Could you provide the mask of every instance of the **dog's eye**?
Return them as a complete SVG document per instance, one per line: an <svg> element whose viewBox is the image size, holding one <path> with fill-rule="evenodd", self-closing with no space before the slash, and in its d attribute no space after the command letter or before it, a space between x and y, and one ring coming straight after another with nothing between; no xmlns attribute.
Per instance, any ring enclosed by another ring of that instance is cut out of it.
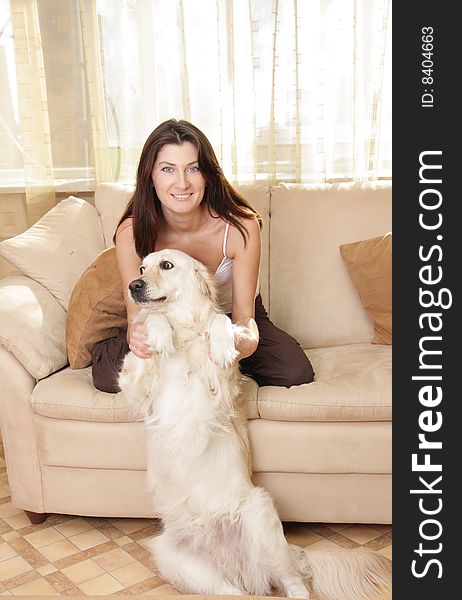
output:
<svg viewBox="0 0 462 600"><path fill-rule="evenodd" d="M142 265L139 270L141 275L144 273L145 269L144 265L143 267Z"/></svg>
<svg viewBox="0 0 462 600"><path fill-rule="evenodd" d="M175 266L170 262L165 260L160 263L160 268L164 270L169 270L173 268Z"/></svg>

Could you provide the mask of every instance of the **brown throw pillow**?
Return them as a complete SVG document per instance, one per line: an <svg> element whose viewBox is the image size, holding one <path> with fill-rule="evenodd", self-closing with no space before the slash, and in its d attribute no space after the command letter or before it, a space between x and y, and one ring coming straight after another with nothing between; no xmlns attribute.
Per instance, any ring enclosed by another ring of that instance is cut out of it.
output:
<svg viewBox="0 0 462 600"><path fill-rule="evenodd" d="M121 281L116 261L115 246L101 252L95 260L87 268L77 282L72 292L68 307L67 318L66 339L69 362L72 369L78 369L86 367L91 364L93 351L96 345L100 341L116 336L121 328L126 328L126 309L123 297Z"/></svg>
<svg viewBox="0 0 462 600"><path fill-rule="evenodd" d="M351 278L359 294L363 307L373 319L375 334L372 340L372 344L392 344L392 233L383 236L342 245L340 247L340 253L347 266Z"/></svg>

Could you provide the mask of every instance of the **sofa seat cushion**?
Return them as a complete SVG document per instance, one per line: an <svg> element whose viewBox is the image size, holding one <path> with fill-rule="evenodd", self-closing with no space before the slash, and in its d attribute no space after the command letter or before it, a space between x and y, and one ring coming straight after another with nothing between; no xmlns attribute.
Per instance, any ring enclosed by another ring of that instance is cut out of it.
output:
<svg viewBox="0 0 462 600"><path fill-rule="evenodd" d="M31 403L35 412L43 416L54 418L95 422L120 423L132 422L138 420L132 409L127 403L122 393L114 394L99 391L94 387L90 366L84 369L74 370L68 367L38 382L31 396ZM256 405L258 385L252 379L245 378L242 389L248 409L248 418L258 418Z"/></svg>
<svg viewBox="0 0 462 600"><path fill-rule="evenodd" d="M315 373L315 379L313 383L287 388L269 386L260 388L258 396L258 411L260 418L285 421L390 421L392 416L391 395L391 347L384 345L373 345L368 342L348 345L311 349L306 352L312 363Z"/></svg>
<svg viewBox="0 0 462 600"><path fill-rule="evenodd" d="M92 378L91 367L74 371L68 367L40 381L35 388L31 397L31 403L36 413L53 418L99 422L131 422L137 420L132 410L126 402L122 393L112 394L99 391L94 387Z"/></svg>

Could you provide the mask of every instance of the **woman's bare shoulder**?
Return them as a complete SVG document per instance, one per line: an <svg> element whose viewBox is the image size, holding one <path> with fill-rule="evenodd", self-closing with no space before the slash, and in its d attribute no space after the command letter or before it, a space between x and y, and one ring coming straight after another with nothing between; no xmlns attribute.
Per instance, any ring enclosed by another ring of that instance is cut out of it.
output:
<svg viewBox="0 0 462 600"><path fill-rule="evenodd" d="M134 217L130 216L125 219L118 225L116 233L119 233L130 227L131 230L133 230L133 218Z"/></svg>
<svg viewBox="0 0 462 600"><path fill-rule="evenodd" d="M261 244L261 236L260 227L257 219L253 217L246 218L244 217L238 217L237 219L244 229L245 241L241 233L237 227L231 226L229 232L228 243L229 255L232 257L244 251L249 249L249 247L259 247Z"/></svg>
<svg viewBox="0 0 462 600"><path fill-rule="evenodd" d="M237 216L235 217L239 224L244 228L247 233L248 237L260 236L260 225L256 216L250 215L249 217L245 217ZM236 226L232 228L237 230Z"/></svg>
<svg viewBox="0 0 462 600"><path fill-rule="evenodd" d="M128 217L118 225L115 237L117 246L120 243L124 244L127 243L133 243L134 238L133 225L133 217Z"/></svg>

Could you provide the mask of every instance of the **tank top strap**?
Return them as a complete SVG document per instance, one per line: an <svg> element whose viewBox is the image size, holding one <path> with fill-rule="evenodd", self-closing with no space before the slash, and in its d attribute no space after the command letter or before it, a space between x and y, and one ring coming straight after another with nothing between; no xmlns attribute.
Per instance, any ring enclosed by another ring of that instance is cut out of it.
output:
<svg viewBox="0 0 462 600"><path fill-rule="evenodd" d="M229 231L230 224L231 223L227 222L226 223L223 240L223 255L226 259L227 257L226 251L228 235Z"/></svg>

